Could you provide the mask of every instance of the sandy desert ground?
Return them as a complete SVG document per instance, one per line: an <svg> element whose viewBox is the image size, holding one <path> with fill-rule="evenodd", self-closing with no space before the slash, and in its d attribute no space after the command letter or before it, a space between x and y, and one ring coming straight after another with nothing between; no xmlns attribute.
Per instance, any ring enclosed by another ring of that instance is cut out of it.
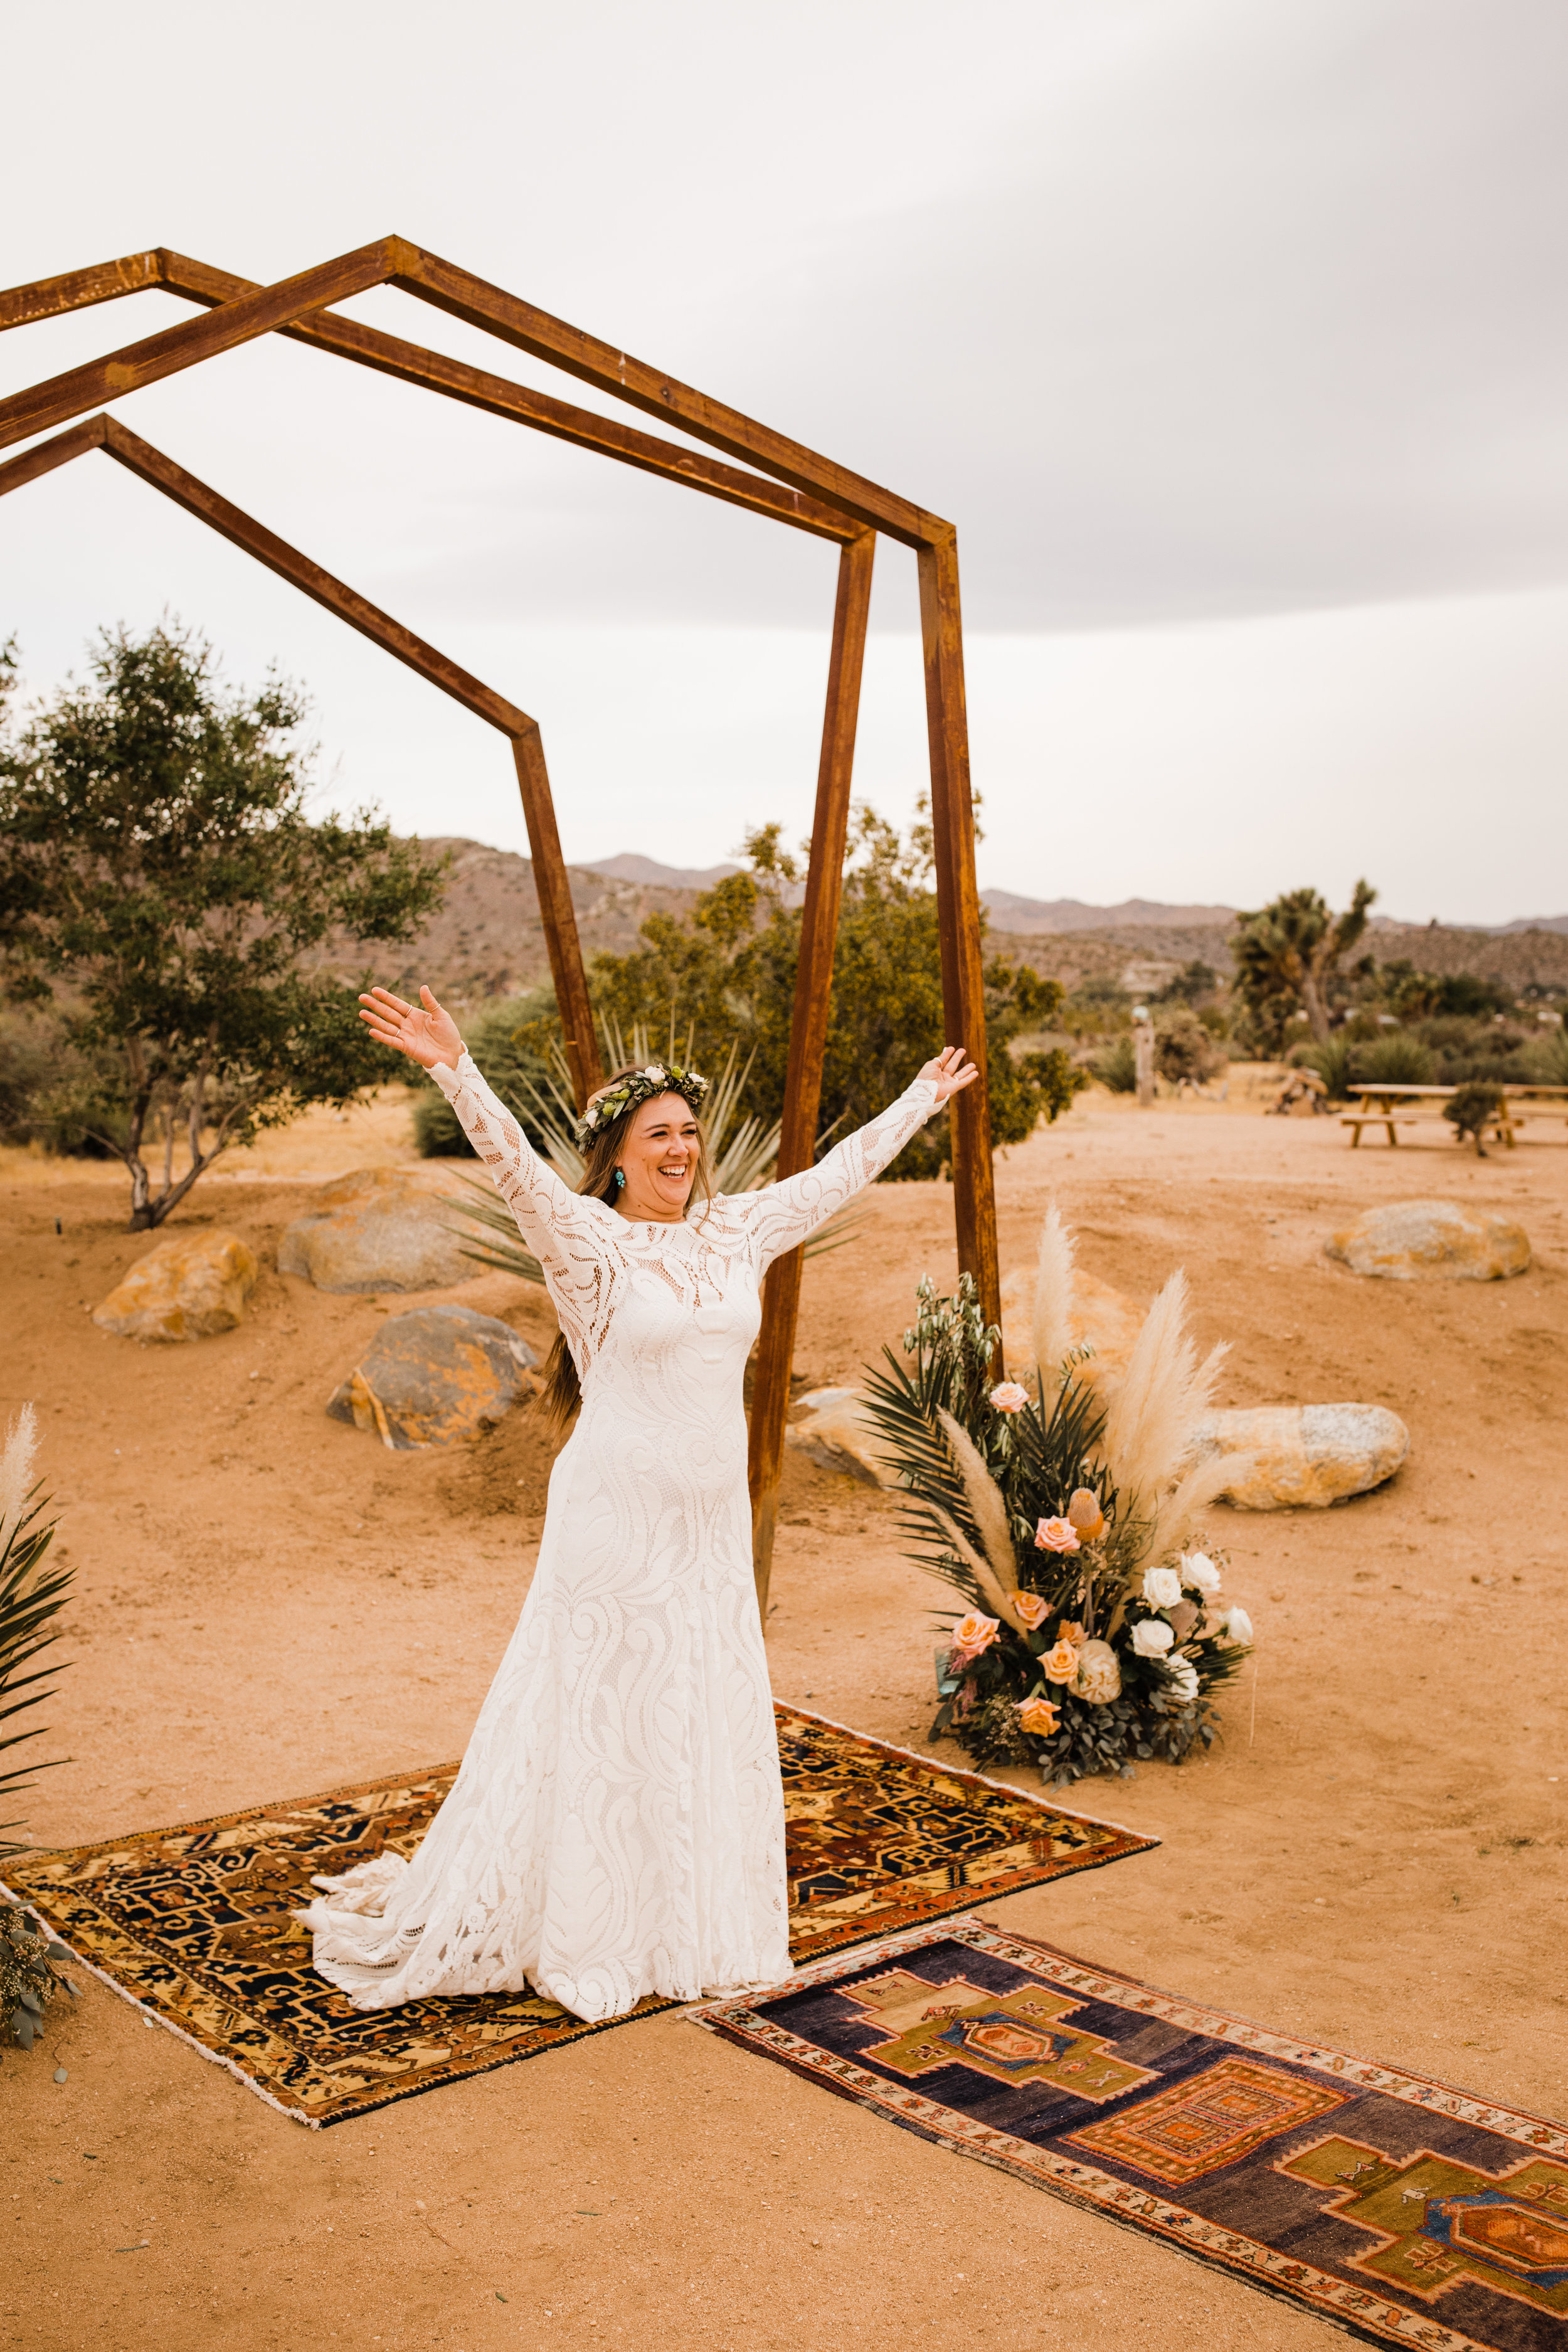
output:
<svg viewBox="0 0 1568 2352"><path fill-rule="evenodd" d="M1330 1513L1212 1516L1261 1644L1210 1760L1082 1788L1079 1805L1158 1834L1158 1852L988 1906L985 1915L1178 1991L1542 2111L1567 2109L1562 1954L1568 1763L1564 1737L1568 1136L1480 1160L1443 1141L1350 1151L1337 1122L1267 1119L1237 1093L1229 1105L1131 1108L1098 1094L998 1165L1005 1264L1024 1260L1053 1192L1076 1223L1088 1269L1142 1297L1184 1265L1204 1338L1232 1341L1224 1401L1389 1402L1409 1422L1412 1458L1391 1486ZM811 2352L959 2340L979 2351L1310 2346L1322 2327L1179 2256L881 2123L667 2013L319 2134L299 2128L94 1981L36 2053L0 2063L0 2164L12 2231L0 2294L0 2343L38 2352L443 2347L448 2352L589 2344ZM74 1757L31 1800L35 1843L67 1843L295 1794L458 1755L527 1585L542 1508L547 1453L520 1415L473 1453L397 1456L323 1414L325 1397L395 1299L325 1297L269 1269L273 1246L310 1181L405 1152L405 1097L337 1119L319 1117L203 1181L184 1215L237 1228L268 1265L242 1330L188 1347L146 1349L99 1331L87 1312L147 1243L125 1234L122 1177L5 1154L0 1178L5 1341L0 1412L36 1398L77 1589L50 1746ZM889 1499L794 1459L788 1474L769 1641L777 1693L898 1742L921 1745L931 1716L931 1586L900 1559ZM952 1277L949 1195L918 1185L882 1187L858 1243L808 1271L797 1368L816 1385L847 1381L905 1325L918 1274ZM1368 1203L1437 1194L1519 1218L1535 1244L1532 1271L1504 1285L1361 1282L1322 1256L1324 1234ZM543 1300L507 1277L481 1276L455 1294L545 1338Z"/></svg>

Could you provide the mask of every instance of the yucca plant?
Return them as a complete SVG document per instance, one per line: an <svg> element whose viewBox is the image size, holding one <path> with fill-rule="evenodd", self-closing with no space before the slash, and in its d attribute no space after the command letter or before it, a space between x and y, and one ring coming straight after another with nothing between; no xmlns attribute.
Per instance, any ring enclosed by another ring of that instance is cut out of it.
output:
<svg viewBox="0 0 1568 2352"><path fill-rule="evenodd" d="M43 1517L48 1504L32 1479L37 1431L33 1408L27 1404L9 1429L0 1465L0 1727L45 1701L52 1693L38 1687L53 1669L36 1663L58 1636L46 1629L63 1606L73 1570L43 1566L57 1523ZM0 1903L0 2037L30 2048L43 2022L47 2002L59 1985L73 1996L77 1988L59 1970L71 1955L24 1906ZM16 1798L33 1785L29 1773L47 1767L29 1764L0 1770L0 1802ZM0 1730L0 1754L38 1736L43 1726ZM15 1819L0 1823L0 1859L26 1849L4 1833L23 1824Z"/></svg>
<svg viewBox="0 0 1568 2352"><path fill-rule="evenodd" d="M770 1180L776 1162L780 1133L777 1121L766 1129L755 1115L739 1116L753 1057L741 1063L738 1041L731 1041L721 1074L711 1083L702 1112L711 1154L713 1190L731 1194L749 1192ZM476 1198L469 1203L454 1202L458 1213L487 1235L479 1246L464 1246L459 1253L481 1265L542 1285L541 1262L521 1243L514 1217L486 1182L462 1179ZM557 1042L552 1045L549 1088L528 1087L531 1125L543 1131L546 1154L564 1182L575 1189L585 1165L574 1141L575 1112L564 1055ZM637 1024L628 1044L616 1021L600 1023L610 1067L647 1063L652 1056L647 1026ZM823 1225L803 1246L810 1257L851 1240L867 1214L863 1204L851 1204ZM667 1057L684 1066L692 1049L689 1033L681 1053L672 1022ZM459 1241L471 1243L476 1236L453 1227ZM522 1105L503 1096L521 1117Z"/></svg>

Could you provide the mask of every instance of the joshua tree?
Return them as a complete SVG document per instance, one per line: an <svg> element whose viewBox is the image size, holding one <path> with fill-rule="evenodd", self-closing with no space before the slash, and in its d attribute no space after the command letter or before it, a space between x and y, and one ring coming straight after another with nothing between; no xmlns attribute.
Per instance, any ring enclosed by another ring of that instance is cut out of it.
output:
<svg viewBox="0 0 1568 2352"><path fill-rule="evenodd" d="M1336 918L1318 891L1308 887L1286 893L1258 911L1239 914L1231 942L1236 967L1235 987L1257 1026L1278 1044L1293 1012L1304 1010L1314 1038L1322 1043L1330 1036L1330 990L1342 959L1363 936L1377 892L1363 879L1356 884L1350 908Z"/></svg>

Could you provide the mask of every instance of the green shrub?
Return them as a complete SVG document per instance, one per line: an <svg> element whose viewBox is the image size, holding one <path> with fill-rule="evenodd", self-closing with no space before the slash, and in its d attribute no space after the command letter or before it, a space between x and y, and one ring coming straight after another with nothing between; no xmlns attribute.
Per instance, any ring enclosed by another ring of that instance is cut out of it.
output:
<svg viewBox="0 0 1568 2352"><path fill-rule="evenodd" d="M1556 1031L1545 1033L1526 1046L1521 1055L1521 1062L1529 1074L1527 1083L1561 1086L1568 1086L1568 1027L1559 1027Z"/></svg>
<svg viewBox="0 0 1568 2352"><path fill-rule="evenodd" d="M518 1034L531 1025L555 1017L553 992L543 988L523 995L496 1001L459 1024L471 1055L489 1084L520 1116L520 1121L535 1149L542 1149L544 1139L526 1090L531 1085L549 1094L550 1068L543 1053ZM473 1150L445 1096L432 1083L424 1087L415 1099L413 1112L416 1143L423 1157L473 1157Z"/></svg>
<svg viewBox="0 0 1568 2352"><path fill-rule="evenodd" d="M1131 1035L1123 1034L1114 1039L1110 1045L1091 1061L1090 1067L1095 1077L1114 1094L1136 1092L1137 1079L1134 1046Z"/></svg>
<svg viewBox="0 0 1568 2352"><path fill-rule="evenodd" d="M1361 1048L1342 1032L1335 1033L1328 1041L1297 1047L1289 1057L1294 1065L1313 1069L1324 1080L1330 1099L1342 1100L1348 1097L1356 1081Z"/></svg>
<svg viewBox="0 0 1568 2352"><path fill-rule="evenodd" d="M1443 1118L1454 1125L1458 1141L1473 1137L1479 1151L1482 1150L1482 1136L1486 1125L1499 1115L1502 1099L1500 1088L1494 1084L1477 1083L1461 1087L1451 1100L1443 1107Z"/></svg>
<svg viewBox="0 0 1568 2352"><path fill-rule="evenodd" d="M1435 1083L1436 1063L1431 1049L1414 1034L1398 1030L1385 1033L1374 1042L1358 1050L1355 1065L1357 1081L1363 1084L1419 1085Z"/></svg>
<svg viewBox="0 0 1568 2352"><path fill-rule="evenodd" d="M1226 1058L1194 1012L1184 1002L1176 1009L1162 1005L1156 1018L1155 1066L1159 1075L1172 1084L1187 1081L1198 1084L1215 1075L1225 1064Z"/></svg>

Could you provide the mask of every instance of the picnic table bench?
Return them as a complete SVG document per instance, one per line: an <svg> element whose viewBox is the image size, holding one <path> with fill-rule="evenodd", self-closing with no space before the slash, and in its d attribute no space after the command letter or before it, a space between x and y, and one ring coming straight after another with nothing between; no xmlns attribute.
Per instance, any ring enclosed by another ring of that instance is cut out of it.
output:
<svg viewBox="0 0 1568 2352"><path fill-rule="evenodd" d="M1390 1146L1398 1144L1397 1128L1431 1123L1461 1089L1456 1086L1410 1084L1405 1086L1369 1085L1352 1087L1356 1108L1342 1117L1342 1124L1352 1129L1352 1149L1358 1148L1364 1126L1384 1127ZM1518 1128L1531 1110L1546 1110L1562 1104L1568 1118L1568 1086L1499 1084L1498 1109L1486 1122L1485 1131L1510 1149L1515 1148ZM1483 1138L1477 1136L1478 1150Z"/></svg>

